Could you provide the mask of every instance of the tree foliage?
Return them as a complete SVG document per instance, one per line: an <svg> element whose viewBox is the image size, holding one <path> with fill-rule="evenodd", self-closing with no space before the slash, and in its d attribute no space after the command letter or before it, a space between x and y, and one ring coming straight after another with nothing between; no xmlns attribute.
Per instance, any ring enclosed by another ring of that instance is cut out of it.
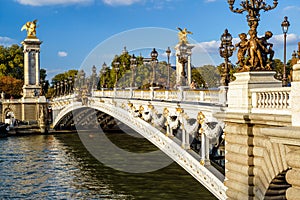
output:
<svg viewBox="0 0 300 200"><path fill-rule="evenodd" d="M78 72L78 70L77 70L71 69L73 70L69 70L66 72L55 75L52 79L51 84L54 85L58 82L63 81L66 79L70 79L68 78L71 77L74 79L74 77Z"/></svg>
<svg viewBox="0 0 300 200"><path fill-rule="evenodd" d="M24 76L24 71L23 67L24 63L24 59L22 47L19 46L15 44L9 47L0 46L0 76L9 76L22 80Z"/></svg>
<svg viewBox="0 0 300 200"><path fill-rule="evenodd" d="M12 77L10 76L2 76L0 80L0 90L5 93L5 98L20 98L21 96L22 91L23 81Z"/></svg>
<svg viewBox="0 0 300 200"><path fill-rule="evenodd" d="M136 57L136 64L134 68L131 62L132 55L131 57L127 52L115 57L111 63L112 67L107 69L106 72L100 75L100 87L104 86L108 88L114 88L117 79L117 87L126 88L131 86L132 78L134 78L133 82L134 82L133 86L142 89L148 89L151 85L153 77L153 68L155 71L155 76L154 85L164 88L167 87L168 77L168 73L170 73L170 87L175 87L175 75L174 77L175 72L172 68L168 72L168 66L165 61L159 62L155 62L149 61L145 62L144 58L141 56Z"/></svg>
<svg viewBox="0 0 300 200"><path fill-rule="evenodd" d="M201 67L198 67L197 69L201 75L205 83L205 86L210 88L219 86L220 76L218 69L218 68L212 65L205 65Z"/></svg>
<svg viewBox="0 0 300 200"><path fill-rule="evenodd" d="M200 72L199 68L192 68L192 81L194 81L196 85L196 86L201 87L205 86L205 81L202 76Z"/></svg>

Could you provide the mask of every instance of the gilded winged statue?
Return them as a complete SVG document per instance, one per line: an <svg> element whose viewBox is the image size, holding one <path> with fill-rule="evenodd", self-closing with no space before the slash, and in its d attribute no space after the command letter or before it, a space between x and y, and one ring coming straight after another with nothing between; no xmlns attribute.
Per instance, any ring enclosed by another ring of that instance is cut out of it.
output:
<svg viewBox="0 0 300 200"><path fill-rule="evenodd" d="M181 43L187 44L188 43L187 38L187 34L193 34L192 32L187 30L186 28L182 29L178 27L177 28L180 32L178 34L180 44Z"/></svg>
<svg viewBox="0 0 300 200"><path fill-rule="evenodd" d="M37 20L33 20L35 21L30 22L32 21L27 22L22 26L21 31L26 30L27 32L27 37L30 38L36 38L36 34Z"/></svg>

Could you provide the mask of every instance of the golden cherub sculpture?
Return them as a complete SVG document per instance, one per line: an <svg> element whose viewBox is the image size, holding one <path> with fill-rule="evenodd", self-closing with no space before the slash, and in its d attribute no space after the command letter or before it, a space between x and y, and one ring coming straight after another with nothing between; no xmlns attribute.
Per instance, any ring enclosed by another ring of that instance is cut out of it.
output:
<svg viewBox="0 0 300 200"><path fill-rule="evenodd" d="M30 21L23 25L21 29L21 31L26 30L27 32L27 37L30 38L36 38L36 34L37 20L35 20L31 22Z"/></svg>
<svg viewBox="0 0 300 200"><path fill-rule="evenodd" d="M188 43L187 38L187 34L194 34L190 31L188 31L185 27L182 31L182 29L178 27L177 28L180 32L178 33L179 41L181 44L186 44Z"/></svg>

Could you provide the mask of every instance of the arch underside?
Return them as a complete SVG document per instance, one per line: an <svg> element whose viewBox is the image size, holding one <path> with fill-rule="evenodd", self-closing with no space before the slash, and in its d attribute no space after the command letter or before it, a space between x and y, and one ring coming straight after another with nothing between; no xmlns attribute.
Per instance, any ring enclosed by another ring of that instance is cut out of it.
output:
<svg viewBox="0 0 300 200"><path fill-rule="evenodd" d="M86 130L95 129L99 127L99 126L104 130L109 130L117 128L117 121L111 116L101 111L87 107L82 107L84 108L78 108L67 113L58 121L54 127L54 129L59 130Z"/></svg>

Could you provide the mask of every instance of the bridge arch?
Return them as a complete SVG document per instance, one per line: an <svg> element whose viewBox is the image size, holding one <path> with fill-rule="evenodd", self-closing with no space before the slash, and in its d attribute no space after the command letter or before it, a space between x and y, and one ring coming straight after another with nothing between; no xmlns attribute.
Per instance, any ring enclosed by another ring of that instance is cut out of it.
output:
<svg viewBox="0 0 300 200"><path fill-rule="evenodd" d="M74 101L70 101L58 112L54 121L53 126L55 127L64 116L70 112L77 109L85 108L94 109L105 113L115 118L121 122L125 124L137 132L156 146L161 150L174 161L180 165L213 194L220 199L225 199L226 196L225 189L222 178L213 175L210 169L200 164L200 162L182 147L167 136L158 129L142 119L131 114L125 109L120 105L116 106L116 102L113 100L107 101L105 102L100 99L88 98L87 104L83 105L82 102ZM78 133L83 137L83 141L88 138L88 134L82 134ZM105 134L98 134L92 137L95 139L100 139L98 137ZM139 172L140 168L136 168L134 172ZM97 146L99 147L103 146L98 144Z"/></svg>

